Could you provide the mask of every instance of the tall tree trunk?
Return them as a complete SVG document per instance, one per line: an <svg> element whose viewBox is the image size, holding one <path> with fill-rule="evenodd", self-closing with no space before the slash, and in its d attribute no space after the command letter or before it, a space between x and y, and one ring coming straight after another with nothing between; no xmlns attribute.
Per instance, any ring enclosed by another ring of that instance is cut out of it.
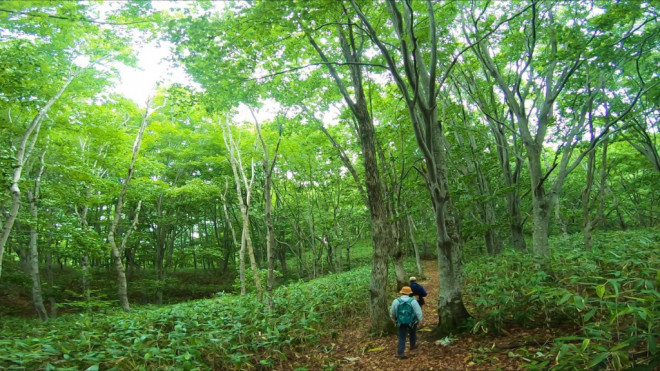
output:
<svg viewBox="0 0 660 371"><path fill-rule="evenodd" d="M362 51L355 41L353 24L348 21L349 27L344 31L341 25L337 26L337 33L340 40L343 57L349 64L351 81L354 92L352 97L340 76L323 51L308 32L307 37L310 43L324 62L344 99L351 111L357 122L365 173L366 189L372 229L373 249L373 255L370 288L370 301L371 331L375 333L389 333L394 331L394 327L389 317L386 291L387 281L389 253L393 250L394 241L391 228L383 198L384 191L378 167L375 133L373 119L370 115L364 90L362 69L359 64Z"/></svg>
<svg viewBox="0 0 660 371"><path fill-rule="evenodd" d="M108 241L110 245L112 259L117 273L118 295L122 309L126 312L130 312L130 307L128 299L126 274L122 260L124 246L133 228L129 228L120 246L116 245L115 236L120 219L123 211L124 199L134 171L135 162L139 151L143 135L147 125L150 113L150 100L148 100L139 130L133 145L132 156L129 166L127 176L123 183L115 208L111 226L108 233ZM135 227L139 213L141 202L139 202L136 212L133 227Z"/></svg>
<svg viewBox="0 0 660 371"><path fill-rule="evenodd" d="M262 288L250 233L250 223L248 211L251 198L251 193L255 175L254 166L254 161L251 161L251 177L249 181L246 176L243 167L238 146L234 141L229 124L227 118L222 126L224 135L223 137L227 149L230 155L230 162L232 169L236 186L237 195L243 223L240 254L241 260L243 266L245 250L247 248L249 258L258 297L260 301L263 296ZM245 198L243 198L243 188L245 191Z"/></svg>
<svg viewBox="0 0 660 371"><path fill-rule="evenodd" d="M387 4L391 23L398 41L395 52L400 54L406 78L399 74L400 66L396 64L388 46L379 38L377 33L355 0L350 0L352 6L363 23L367 33L380 51L397 86L405 101L418 145L428 166L426 180L434 210L437 239L437 246L440 286L438 294L438 309L439 323L435 330L435 336L442 336L455 331L469 316L462 300L461 279L462 271L460 237L458 231L459 221L452 218L450 209L450 197L446 172L444 125L438 118L436 83L438 41L433 2L427 1L426 23L430 26L428 36L430 55L429 69L427 69L417 37L414 32L415 15L409 2L403 2L404 17L394 0L387 0Z"/></svg>
<svg viewBox="0 0 660 371"><path fill-rule="evenodd" d="M515 120L511 119L508 127L505 113L497 108L501 106L494 91L490 76L487 69L484 73L487 84L486 89L478 83L473 73L468 70L462 70L466 90L483 113L493 136L499 165L502 170L505 185L509 190L506 195L511 245L518 251L526 251L527 249L523 233L523 220L520 207L520 176L522 164L522 157L518 149L519 138L515 131ZM512 151L514 167L511 167L511 155ZM510 144L509 137L513 138Z"/></svg>
<svg viewBox="0 0 660 371"><path fill-rule="evenodd" d="M601 174L598 192L594 200L590 198L595 181L596 159L596 152L594 151L587 156L586 167L586 176L585 185L582 191L581 199L582 203L583 223L583 240L584 246L587 251L591 251L592 247L592 240L593 232L598 224L603 221L604 197L604 190L607 179L607 152L609 141L607 137L603 143L601 159ZM594 202L598 202L597 212L595 218L591 216L593 206Z"/></svg>
<svg viewBox="0 0 660 371"><path fill-rule="evenodd" d="M555 219L561 230L563 239L567 239L568 237L568 225L567 223L561 215L561 209L560 205L559 198L558 199L554 209L555 213Z"/></svg>
<svg viewBox="0 0 660 371"><path fill-rule="evenodd" d="M267 231L266 236L266 252L268 272L266 288L268 304L272 307L273 305L272 299L274 283L274 261L275 237L272 216L272 199L271 192L272 176L273 170L277 160L278 151L281 138L281 129L279 132L278 142L274 151L272 163L269 158L268 148L262 134L259 123L251 107L250 111L253 117L258 136L261 143L264 154L263 162L262 163L265 177L264 188L264 204L265 222Z"/></svg>
<svg viewBox="0 0 660 371"><path fill-rule="evenodd" d="M225 189L224 194L221 195L224 217L225 215L225 223L231 234L233 245L237 247L239 246L237 239L235 230L231 221L227 206L226 196L228 189L228 182L226 179L225 184ZM244 249L240 248L239 253L239 279L241 286L241 294L243 297L246 293L245 280ZM240 246L243 246L242 242Z"/></svg>
<svg viewBox="0 0 660 371"><path fill-rule="evenodd" d="M468 165L463 167L463 175L475 174L476 185L481 199L477 207L481 218L481 222L483 230L484 243L487 253L491 255L495 255L500 253L502 249L502 244L497 235L495 209L494 201L491 197L490 184L488 179L484 173L480 164L479 152L474 135L471 134L471 129L468 122L469 118L464 109L462 109L461 119L452 119L461 124L465 130L466 141L458 131L455 135L459 146L469 148L470 152L470 157L465 159ZM461 93L457 86L456 92L459 98L463 101Z"/></svg>
<svg viewBox="0 0 660 371"><path fill-rule="evenodd" d="M19 186L25 164L29 158L37 140L43 119L50 109L52 105L56 102L79 73L70 76L60 89L46 103L37 113L24 133L16 150L15 161L13 168L13 173L9 190L11 197L11 205L7 216L2 225L0 236L0 278L2 271L2 263L5 247L14 223L17 217L20 206L20 200L21 192ZM9 116L9 121L13 124L10 113Z"/></svg>
<svg viewBox="0 0 660 371"><path fill-rule="evenodd" d="M47 271L47 279L50 287L53 287L54 283L53 269L53 265L52 252L48 252L46 257ZM48 298L50 305L50 318L53 319L57 317L57 303L53 292L51 290L51 294ZM57 241L55 241L55 245L57 245Z"/></svg>
<svg viewBox="0 0 660 371"><path fill-rule="evenodd" d="M395 275L397 282L397 291L401 290L401 287L409 285L409 281L404 266L404 259L405 257L402 246L402 235L400 230L402 221L395 211L393 206L390 206L390 213L396 221L390 223L390 227L392 231L392 237L394 241L390 254L394 264Z"/></svg>
<svg viewBox="0 0 660 371"><path fill-rule="evenodd" d="M409 230L409 234L414 252L415 256L416 263L417 269L417 275L423 279L426 279L424 272L423 266L421 260L418 243L417 245L414 234L415 227L414 226L414 222L411 215L408 215L407 218Z"/></svg>
<svg viewBox="0 0 660 371"><path fill-rule="evenodd" d="M541 155L540 153L541 149L536 146L527 145L528 159L532 193L533 219L533 231L532 235L533 243L533 252L539 264L545 269L549 269L550 253L548 241L549 233L549 226L551 214L551 210L553 206L551 197L546 193L544 185L544 175L540 161Z"/></svg>
<svg viewBox="0 0 660 371"><path fill-rule="evenodd" d="M38 208L39 188L41 177L45 167L44 162L45 150L40 157L40 166L34 181L34 192L28 191L28 197L30 205L30 213L33 219L30 228L29 246L30 254L30 274L32 281L32 300L39 317L43 321L47 321L48 317L47 312L44 306L41 287L39 269L39 258L37 242L38 242Z"/></svg>
<svg viewBox="0 0 660 371"><path fill-rule="evenodd" d="M164 193L161 193L156 204L156 210L157 216L162 220L158 223L158 227L156 233L155 258L155 265L157 276L157 286L156 295L157 305L163 305L164 268L164 259L167 242L167 237L169 234L170 227L165 225L165 216L163 207Z"/></svg>

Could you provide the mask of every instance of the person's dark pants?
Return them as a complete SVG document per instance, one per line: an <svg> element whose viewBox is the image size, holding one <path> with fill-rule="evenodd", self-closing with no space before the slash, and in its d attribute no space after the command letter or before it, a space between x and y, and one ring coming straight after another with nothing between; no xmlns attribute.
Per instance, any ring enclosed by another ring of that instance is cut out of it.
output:
<svg viewBox="0 0 660 371"><path fill-rule="evenodd" d="M397 356L404 356L405 349L406 337L409 332L410 336L410 346L413 347L416 345L416 325L400 325L398 328L398 341Z"/></svg>

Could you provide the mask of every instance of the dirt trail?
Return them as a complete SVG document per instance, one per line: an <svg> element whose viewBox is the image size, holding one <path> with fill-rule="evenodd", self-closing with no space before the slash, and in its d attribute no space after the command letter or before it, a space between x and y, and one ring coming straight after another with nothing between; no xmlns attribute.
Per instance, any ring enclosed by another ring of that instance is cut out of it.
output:
<svg viewBox="0 0 660 371"><path fill-rule="evenodd" d="M424 261L426 280L418 280L425 288L428 293L426 303L423 307L424 318L417 334L418 348L409 352L409 341L406 345L407 359L396 359L397 336L374 337L369 335L368 320L358 324L354 327L342 329L335 338L326 340L323 344L327 353L298 355L299 358L292 363L311 370L321 370L330 365L334 365L334 370L395 370L399 371L416 370L523 370L524 361L519 357L509 357L509 352L524 343L521 339L540 336L548 340L554 337L549 330L536 330L534 334L527 330L521 329L513 330L505 336L495 337L485 337L467 333L453 338L453 343L444 346L431 337L431 331L437 323L437 315L435 299L438 291L437 265L435 261ZM532 346L527 348L533 355L537 347Z"/></svg>

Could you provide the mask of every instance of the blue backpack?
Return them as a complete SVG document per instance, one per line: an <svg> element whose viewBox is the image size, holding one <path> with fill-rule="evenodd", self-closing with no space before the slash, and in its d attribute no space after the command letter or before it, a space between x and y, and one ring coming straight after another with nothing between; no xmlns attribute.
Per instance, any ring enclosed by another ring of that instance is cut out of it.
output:
<svg viewBox="0 0 660 371"><path fill-rule="evenodd" d="M407 302L398 297L398 305L396 315L397 323L399 326L404 325L413 325L416 321L416 316L413 308L411 302L416 299L410 298Z"/></svg>

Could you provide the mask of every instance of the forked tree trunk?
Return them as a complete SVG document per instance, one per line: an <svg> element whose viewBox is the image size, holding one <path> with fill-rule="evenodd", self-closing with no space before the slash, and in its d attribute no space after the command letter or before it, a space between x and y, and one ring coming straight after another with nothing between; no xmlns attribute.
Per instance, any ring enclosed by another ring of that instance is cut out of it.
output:
<svg viewBox="0 0 660 371"><path fill-rule="evenodd" d="M150 100L148 100L139 130L133 145L132 156L129 166L127 176L123 183L115 208L111 226L108 233L108 239L111 250L112 259L117 273L118 295L122 309L126 312L130 312L130 307L128 299L126 274L122 259L126 242L132 230L137 223L141 202L138 204L134 222L132 227L128 230L120 246L116 245L115 236L120 219L122 214L125 196L129 185L133 175L135 164L140 147L143 135L147 125L150 113Z"/></svg>
<svg viewBox="0 0 660 371"><path fill-rule="evenodd" d="M240 254L241 260L241 264L244 264L244 256L246 247L249 256L251 268L256 289L259 300L263 298L262 287L251 238L250 233L250 223L248 211L251 199L251 193L255 174L254 167L254 161L251 161L251 177L249 181L246 176L243 167L238 146L234 141L229 124L226 118L223 127L222 125L224 135L223 139L230 156L230 162L234 177L239 205L243 222ZM245 199L243 196L243 190L245 190Z"/></svg>
<svg viewBox="0 0 660 371"><path fill-rule="evenodd" d="M429 26L429 50L431 50L429 69L426 67L414 28L415 16L408 1L403 3L404 14L401 13L396 2L392 0L387 1L390 20L398 42L396 50L403 62L406 79L399 74L400 69L388 47L381 39L355 0L351 0L351 5L364 25L366 31L379 49L398 88L405 100L416 139L427 165L426 179L434 210L436 228L440 286L438 294L438 307L439 323L434 332L438 337L458 330L458 326L464 322L469 316L462 301L461 280L462 271L460 239L458 231L458 221L453 221L449 210L450 200L446 170L443 123L438 120L438 111L436 95L437 45L438 40L432 1L427 1L426 22Z"/></svg>
<svg viewBox="0 0 660 371"><path fill-rule="evenodd" d="M16 150L15 161L13 165L13 171L9 190L11 197L11 204L7 216L2 225L0 236L0 278L2 271L2 263L5 247L19 211L20 205L21 192L19 186L25 164L29 158L37 140L42 122L52 105L56 102L79 73L69 77L62 87L58 90L54 96L50 98L33 119L20 140L19 146ZM9 114L9 121L12 123L11 115Z"/></svg>

